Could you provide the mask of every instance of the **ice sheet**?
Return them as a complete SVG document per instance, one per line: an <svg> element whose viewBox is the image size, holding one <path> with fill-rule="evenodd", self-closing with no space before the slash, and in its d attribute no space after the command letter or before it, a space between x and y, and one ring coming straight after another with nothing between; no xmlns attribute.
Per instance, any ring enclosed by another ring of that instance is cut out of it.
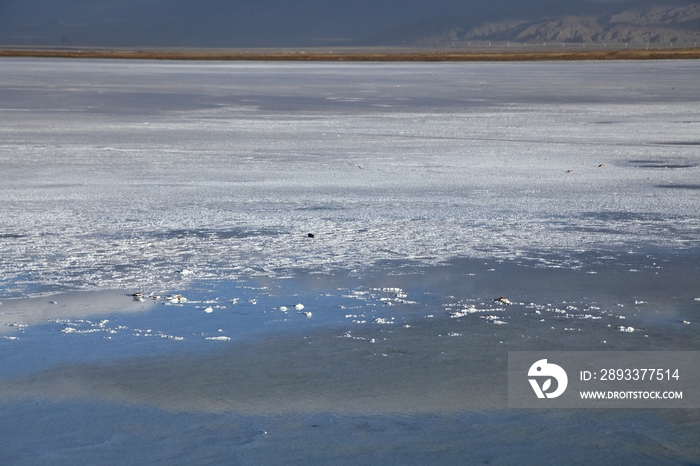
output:
<svg viewBox="0 0 700 466"><path fill-rule="evenodd" d="M677 249L697 248L700 235L698 212L700 105L696 82L699 66L695 61L503 64L280 64L20 60L3 59L0 86L2 106L0 133L0 295L21 296L64 290L174 287L182 280L286 275L294 268L325 271L341 268L359 271L390 259L431 265L456 257L535 258L547 266L583 267L575 253L655 246Z"/></svg>
<svg viewBox="0 0 700 466"><path fill-rule="evenodd" d="M347 464L571 463L684 464L697 458L698 416L690 411L602 411L518 412L505 409L506 351L523 349L680 350L698 348L700 203L698 62L405 64L192 63L2 59L0 63L0 217L0 416L4 417L0 446L7 464L128 463Z"/></svg>

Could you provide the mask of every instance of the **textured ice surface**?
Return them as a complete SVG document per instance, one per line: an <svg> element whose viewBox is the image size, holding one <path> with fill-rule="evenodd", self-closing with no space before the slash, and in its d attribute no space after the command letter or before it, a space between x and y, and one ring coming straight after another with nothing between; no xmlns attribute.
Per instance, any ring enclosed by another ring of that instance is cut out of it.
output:
<svg viewBox="0 0 700 466"><path fill-rule="evenodd" d="M374 64L192 63L2 59L0 63L0 407L0 447L6 464L447 464L692 463L698 456L698 415L690 411L507 411L505 362L508 350L676 350L698 349L698 286L700 95L697 91L698 62L660 62L460 64Z"/></svg>
<svg viewBox="0 0 700 466"><path fill-rule="evenodd" d="M578 251L605 251L654 245L676 249L697 247L700 230L698 191L700 176L700 96L697 92L698 62L537 63L533 64L369 64L187 63L2 59L0 90L0 295L17 296L57 290L174 287L181 280L285 275L298 268L326 271L341 268L361 270L391 259L431 265L455 257L533 258L548 266L585 267L575 256Z"/></svg>

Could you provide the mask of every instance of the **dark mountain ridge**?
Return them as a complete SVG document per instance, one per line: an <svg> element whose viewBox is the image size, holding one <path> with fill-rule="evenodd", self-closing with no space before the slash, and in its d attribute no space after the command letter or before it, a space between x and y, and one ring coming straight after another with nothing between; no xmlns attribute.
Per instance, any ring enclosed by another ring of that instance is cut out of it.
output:
<svg viewBox="0 0 700 466"><path fill-rule="evenodd" d="M548 42L563 43L673 43L693 45L700 40L700 3L682 0L667 2L642 0L631 2L612 4L589 3L548 5L543 7L511 12L486 12L479 14L436 18L390 29L367 39L365 43L375 45L414 45L472 41L491 42L538 43Z"/></svg>
<svg viewBox="0 0 700 466"><path fill-rule="evenodd" d="M0 0L0 45L87 47L177 47L204 48L283 47L330 47L365 45L388 46L409 46L473 41L530 42L667 42L689 44L700 41L700 3L696 0L640 0L623 3L595 3L579 0L494 0L487 2L472 0L403 0L399 3L394 0L207 0Z"/></svg>

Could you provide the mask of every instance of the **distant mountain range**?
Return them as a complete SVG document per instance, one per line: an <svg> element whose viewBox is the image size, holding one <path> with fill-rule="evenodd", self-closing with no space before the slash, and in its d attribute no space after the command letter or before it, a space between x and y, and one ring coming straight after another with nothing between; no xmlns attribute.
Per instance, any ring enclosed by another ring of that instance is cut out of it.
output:
<svg viewBox="0 0 700 466"><path fill-rule="evenodd" d="M505 13L492 13L481 15L446 17L424 21L393 28L371 37L364 42L369 45L421 45L470 42L557 43L630 43L634 44L655 43L670 43L692 46L700 41L700 3L683 2L651 2L647 0L618 4L600 4L586 3Z"/></svg>
<svg viewBox="0 0 700 466"><path fill-rule="evenodd" d="M0 0L0 46L57 47L189 47L193 48L292 47L327 47L375 45L379 46L444 44L450 42L581 42L634 43L655 42L689 44L700 42L700 0L638 0L621 3L596 3L580 0L430 0L273 0Z"/></svg>

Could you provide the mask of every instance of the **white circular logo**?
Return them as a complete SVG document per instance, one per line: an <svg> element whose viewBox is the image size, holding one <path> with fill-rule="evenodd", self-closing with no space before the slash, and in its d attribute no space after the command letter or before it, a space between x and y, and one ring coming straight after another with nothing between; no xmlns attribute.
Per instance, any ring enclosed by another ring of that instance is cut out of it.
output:
<svg viewBox="0 0 700 466"><path fill-rule="evenodd" d="M555 398L561 395L566 389L568 382L568 378L566 372L559 366L555 364L547 363L547 359L542 359L535 362L530 368L528 372L528 377L537 377L528 379L538 398ZM548 392L552 387L552 379L557 380L556 389L550 392ZM541 386L538 380L543 380Z"/></svg>

